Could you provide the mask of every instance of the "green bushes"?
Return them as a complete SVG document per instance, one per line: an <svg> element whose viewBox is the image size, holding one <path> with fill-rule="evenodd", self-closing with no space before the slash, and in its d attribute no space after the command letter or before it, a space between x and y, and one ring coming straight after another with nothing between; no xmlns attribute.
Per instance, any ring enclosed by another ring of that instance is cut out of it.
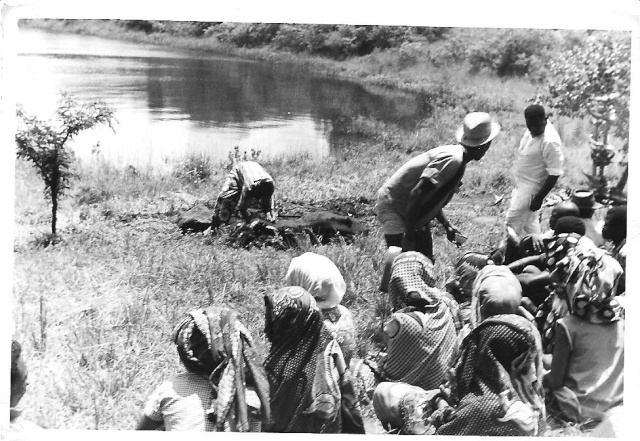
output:
<svg viewBox="0 0 640 441"><path fill-rule="evenodd" d="M506 30L496 33L492 38L482 39L470 48L468 52L468 61L473 72L485 69L490 70L500 76L517 75L521 76L537 73L542 65L544 56L554 48L557 42L553 35L547 31L535 30Z"/></svg>
<svg viewBox="0 0 640 441"><path fill-rule="evenodd" d="M246 47L250 48L263 46L269 44L277 34L281 26L280 24L258 23L223 23L211 26L204 32L204 37L214 36L221 42L232 44L238 47Z"/></svg>
<svg viewBox="0 0 640 441"><path fill-rule="evenodd" d="M210 158L205 156L190 155L183 160L179 162L174 166L173 175L182 181L198 184L207 180L212 176L212 166Z"/></svg>
<svg viewBox="0 0 640 441"><path fill-rule="evenodd" d="M408 39L408 28L401 27L381 26L322 25L305 25L290 24L282 26L273 41L274 46L279 49L295 52L304 52L336 59L343 59L349 56L361 56L373 52L375 48L382 49L398 46Z"/></svg>

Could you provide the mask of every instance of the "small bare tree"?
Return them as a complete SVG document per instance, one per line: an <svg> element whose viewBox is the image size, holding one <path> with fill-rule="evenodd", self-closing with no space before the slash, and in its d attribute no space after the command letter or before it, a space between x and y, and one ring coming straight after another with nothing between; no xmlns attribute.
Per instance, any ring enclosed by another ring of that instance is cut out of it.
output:
<svg viewBox="0 0 640 441"><path fill-rule="evenodd" d="M32 115L28 115L20 106L17 110L18 128L15 139L17 146L17 157L25 159L33 163L45 184L45 196L51 200L52 207L51 238L50 242L55 241L56 235L58 201L70 187L70 182L74 175L71 168L74 158L74 152L69 146L69 142L80 132L98 125L106 124L113 129L114 117L114 111L105 102L93 102L85 104L80 104L64 93L58 104L53 121L43 121Z"/></svg>

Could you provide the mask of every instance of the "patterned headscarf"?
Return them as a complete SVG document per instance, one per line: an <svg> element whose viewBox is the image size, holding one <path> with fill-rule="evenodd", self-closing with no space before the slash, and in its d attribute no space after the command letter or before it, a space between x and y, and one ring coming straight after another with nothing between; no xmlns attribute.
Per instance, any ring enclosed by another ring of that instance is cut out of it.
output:
<svg viewBox="0 0 640 441"><path fill-rule="evenodd" d="M303 288L295 286L283 288L272 294L265 295L266 317L265 333L271 344L270 352L265 362L265 366L271 387L271 400L274 424L273 431L284 432L340 433L342 429L341 405L344 398L341 386L348 373L340 347L325 326L314 298Z"/></svg>
<svg viewBox="0 0 640 441"><path fill-rule="evenodd" d="M453 419L439 427L435 434L447 435L522 436L543 435L546 425L544 400L542 356L540 337L534 326L524 318L513 314L492 316L484 321L465 338L460 356L452 373L452 394L455 410Z"/></svg>
<svg viewBox="0 0 640 441"><path fill-rule="evenodd" d="M455 278L456 278L462 295L465 300L472 299L473 285L476 278L481 269L488 265L493 265L493 261L489 255L473 252L467 252L460 258L455 267Z"/></svg>
<svg viewBox="0 0 640 441"><path fill-rule="evenodd" d="M615 260L586 237L575 234L559 234L547 243L546 263L551 272L553 290L550 296L540 305L536 314L536 321L541 334L545 353L553 353L555 334L555 324L558 319L572 313L594 323L603 323L618 320L624 316L624 311L615 297L616 287L622 273L622 268Z"/></svg>
<svg viewBox="0 0 640 441"><path fill-rule="evenodd" d="M618 282L623 272L622 268L614 258L599 248L578 247L573 248L560 260L555 264L555 268L551 275L551 279L555 286L556 293L567 302L567 311L593 323L608 323L619 320L624 317L624 310L615 296Z"/></svg>
<svg viewBox="0 0 640 441"><path fill-rule="evenodd" d="M473 292L471 304L471 309L470 324L472 328L477 326L483 319L489 316L501 314L516 314L521 303L522 297L522 288L520 283L517 278L507 266L499 265L488 265L480 270L474 282L472 290Z"/></svg>
<svg viewBox="0 0 640 441"><path fill-rule="evenodd" d="M263 426L268 427L271 418L268 381L260 359L254 348L253 340L248 330L237 318L236 312L227 308L212 307L205 309L192 310L176 327L173 336L180 358L189 372L208 376L214 395L213 406L208 412L209 418L216 421L216 430L222 431L226 422L232 424L231 430L243 432L250 431L247 409L246 394L246 386L253 386L261 402L261 411Z"/></svg>
<svg viewBox="0 0 640 441"><path fill-rule="evenodd" d="M433 265L430 259L418 252L414 251L402 252L393 262L389 287L389 292L394 310L400 309L408 305L417 306L434 306L440 303L442 298L442 294L439 289L434 288L435 284L435 279Z"/></svg>

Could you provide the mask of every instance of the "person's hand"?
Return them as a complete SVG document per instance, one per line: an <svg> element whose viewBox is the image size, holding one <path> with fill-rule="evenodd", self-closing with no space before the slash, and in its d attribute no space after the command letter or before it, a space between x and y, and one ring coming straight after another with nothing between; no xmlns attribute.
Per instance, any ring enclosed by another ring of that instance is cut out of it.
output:
<svg viewBox="0 0 640 441"><path fill-rule="evenodd" d="M275 222L275 218L276 218L275 214L271 212L267 212L265 218L266 216L266 220L270 222Z"/></svg>
<svg viewBox="0 0 640 441"><path fill-rule="evenodd" d="M459 230L454 226L450 224L445 227L446 229L447 239L452 243L459 247L463 244L459 243L456 239L456 235L460 235L461 234Z"/></svg>
<svg viewBox="0 0 640 441"><path fill-rule="evenodd" d="M541 198L536 195L532 200L529 207L532 212L536 212L537 211L541 208L543 200L543 198Z"/></svg>
<svg viewBox="0 0 640 441"><path fill-rule="evenodd" d="M537 254L539 254L545 251L544 243L543 240L543 236L540 234L531 234L530 236L533 249Z"/></svg>

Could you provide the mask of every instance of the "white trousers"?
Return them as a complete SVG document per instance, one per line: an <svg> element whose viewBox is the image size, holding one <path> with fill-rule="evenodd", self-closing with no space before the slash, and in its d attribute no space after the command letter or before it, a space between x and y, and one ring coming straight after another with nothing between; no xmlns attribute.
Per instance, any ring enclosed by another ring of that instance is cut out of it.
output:
<svg viewBox="0 0 640 441"><path fill-rule="evenodd" d="M539 211L533 212L529 208L535 194L530 191L516 188L512 191L510 205L506 215L506 226L511 227L515 232L520 237L526 234L540 234L541 230L539 216Z"/></svg>

